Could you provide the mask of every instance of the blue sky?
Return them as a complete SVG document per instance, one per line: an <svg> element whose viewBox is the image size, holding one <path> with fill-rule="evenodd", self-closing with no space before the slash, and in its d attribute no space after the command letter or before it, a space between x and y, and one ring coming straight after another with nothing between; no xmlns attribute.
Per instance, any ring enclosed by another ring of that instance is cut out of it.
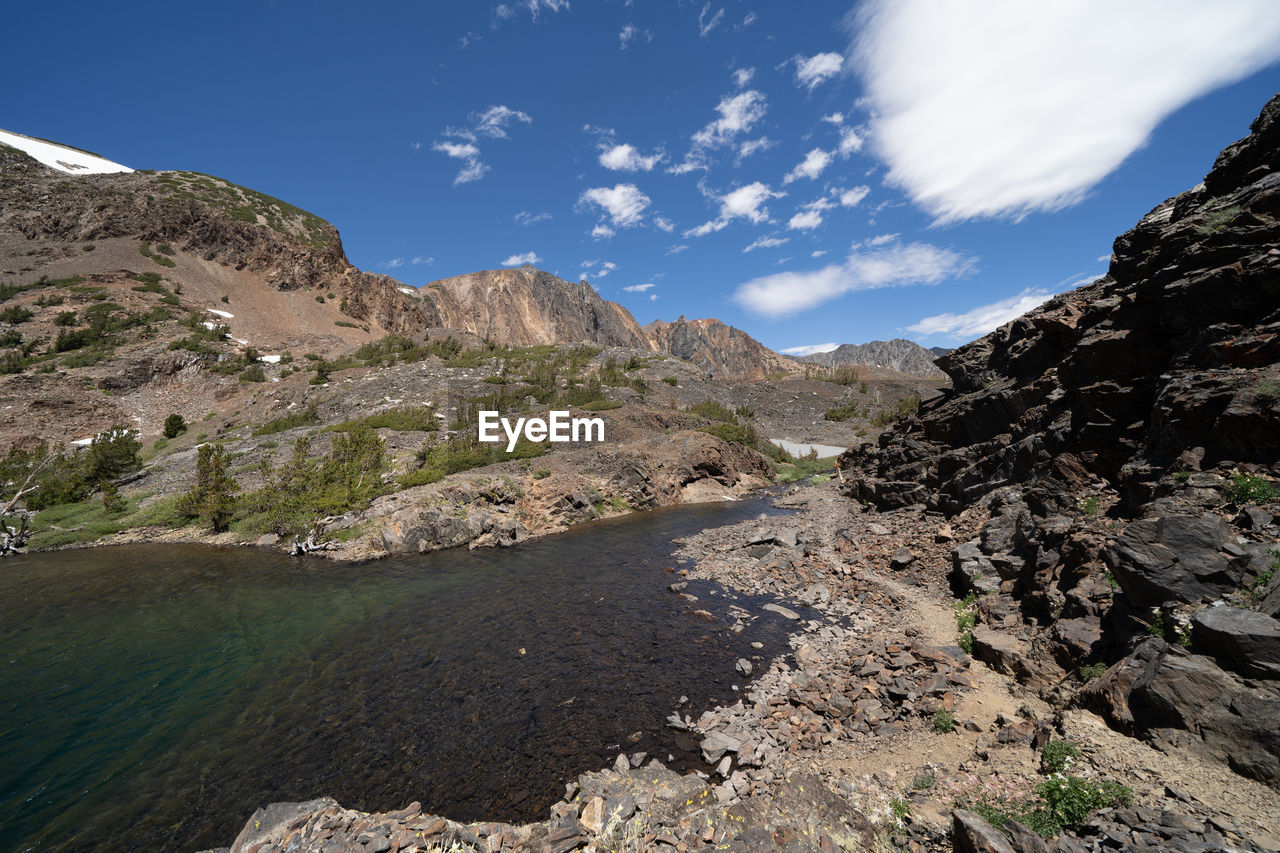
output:
<svg viewBox="0 0 1280 853"><path fill-rule="evenodd" d="M1280 5L1269 0L1133 0L1127 3L999 0L984 3L613 0L387 3L265 2L84 4L53 1L7 7L0 44L8 62L0 128L81 146L135 168L188 169L223 176L310 209L337 225L352 263L414 284L528 260L571 281L584 277L640 320L717 316L778 350L904 336L932 345L954 346L1065 288L1103 274L1112 240L1156 203L1199 182L1222 146L1238 138L1280 83Z"/></svg>

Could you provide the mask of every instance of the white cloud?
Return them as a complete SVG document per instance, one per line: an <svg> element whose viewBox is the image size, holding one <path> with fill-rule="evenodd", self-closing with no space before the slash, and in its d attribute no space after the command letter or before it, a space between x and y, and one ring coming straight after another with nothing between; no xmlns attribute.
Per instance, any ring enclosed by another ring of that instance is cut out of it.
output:
<svg viewBox="0 0 1280 853"><path fill-rule="evenodd" d="M852 128L844 127L840 129L840 139L838 147L839 154L843 157L847 157L851 154L860 151L863 146L864 141L860 135Z"/></svg>
<svg viewBox="0 0 1280 853"><path fill-rule="evenodd" d="M583 268L580 274L580 278L594 278L598 279L606 277L610 273L618 268L617 264L609 261L591 260L584 261L579 265Z"/></svg>
<svg viewBox="0 0 1280 853"><path fill-rule="evenodd" d="M597 205L609 216L612 227L631 227L641 223L643 211L650 205L650 199L633 184L618 184L613 187L598 187L585 190L579 198L579 205Z"/></svg>
<svg viewBox="0 0 1280 853"><path fill-rule="evenodd" d="M619 33L620 49L625 50L632 41L642 37L647 41L652 41L653 37L652 32L645 30L641 30L633 24L627 23Z"/></svg>
<svg viewBox="0 0 1280 853"><path fill-rule="evenodd" d="M878 247L893 242L899 238L900 234L896 233L885 233L872 238L866 241L866 245L872 247Z"/></svg>
<svg viewBox="0 0 1280 853"><path fill-rule="evenodd" d="M527 114L518 110L514 110L503 105L494 105L482 113L477 114L473 113L469 117L472 121L476 132L482 135L497 139L503 139L508 138L507 129L511 122L518 121L527 124L532 123L532 118Z"/></svg>
<svg viewBox="0 0 1280 853"><path fill-rule="evenodd" d="M617 233L614 229L603 223L599 223L595 225L590 233L594 239L605 239L612 238Z"/></svg>
<svg viewBox="0 0 1280 853"><path fill-rule="evenodd" d="M945 313L926 317L906 329L922 336L942 335L958 340L972 339L985 334L1037 307L1053 296L1049 291L1037 288L1028 288L1018 295L986 305L980 306L961 314Z"/></svg>
<svg viewBox="0 0 1280 853"><path fill-rule="evenodd" d="M743 253L747 253L759 248L772 248L786 244L791 239L787 237L767 236L762 236L743 249Z"/></svg>
<svg viewBox="0 0 1280 853"><path fill-rule="evenodd" d="M446 141L441 141L433 144L433 150L440 152L451 158L463 160L465 164L464 168L459 171L453 182L454 186L478 180L488 171L489 167L480 160L480 150L476 145L469 143L457 143Z"/></svg>
<svg viewBox="0 0 1280 853"><path fill-rule="evenodd" d="M529 226L538 222L552 219L552 215L548 212L541 212L534 214L527 211L520 211L514 216L514 220L521 226Z"/></svg>
<svg viewBox="0 0 1280 853"><path fill-rule="evenodd" d="M410 143L410 147L415 150L420 150L423 144L419 141L415 141Z"/></svg>
<svg viewBox="0 0 1280 853"><path fill-rule="evenodd" d="M823 343L821 344L805 345L786 348L777 351L783 354L801 357L819 353L829 352L838 348L838 344L834 343Z"/></svg>
<svg viewBox="0 0 1280 853"><path fill-rule="evenodd" d="M741 160L746 158L759 151L767 150L775 145L775 142L767 137L762 137L745 141L739 146L738 153L738 159Z"/></svg>
<svg viewBox="0 0 1280 853"><path fill-rule="evenodd" d="M655 287L655 283L650 282L629 286L622 287L624 291L632 293L643 293Z"/></svg>
<svg viewBox="0 0 1280 853"><path fill-rule="evenodd" d="M520 2L501 4L494 8L494 15L497 20L507 20L513 18L520 8L528 10L536 21L541 11L559 12L570 8L569 0L520 0Z"/></svg>
<svg viewBox="0 0 1280 853"><path fill-rule="evenodd" d="M650 171L666 156L661 152L646 156L641 155L635 147L629 144L610 145L606 143L602 148L602 152L598 158L601 165L608 169L618 171Z"/></svg>
<svg viewBox="0 0 1280 853"><path fill-rule="evenodd" d="M835 203L826 197L802 205L800 211L792 216L788 223L788 228L795 230L811 230L821 225L824 220L823 213L835 207Z"/></svg>
<svg viewBox="0 0 1280 853"><path fill-rule="evenodd" d="M428 256L416 256L411 259L410 263L416 265L430 265L435 263L435 258Z"/></svg>
<svg viewBox="0 0 1280 853"><path fill-rule="evenodd" d="M796 56L793 60L796 66L795 72L797 83L811 91L818 85L840 73L844 63L844 57L839 53L829 52L817 54L811 57Z"/></svg>
<svg viewBox="0 0 1280 853"><path fill-rule="evenodd" d="M655 301L659 298L657 294L650 294L649 299L651 301Z"/></svg>
<svg viewBox="0 0 1280 853"><path fill-rule="evenodd" d="M847 207L853 207L860 203L869 193L871 189L867 186L861 185L842 192L839 197L840 205Z"/></svg>
<svg viewBox="0 0 1280 853"><path fill-rule="evenodd" d="M733 74L734 83L739 88L745 88L751 81L755 73L755 67L750 68L743 68L735 70Z"/></svg>
<svg viewBox="0 0 1280 853"><path fill-rule="evenodd" d="M811 257L816 259L828 254L828 250L815 250L811 253Z"/></svg>
<svg viewBox="0 0 1280 853"><path fill-rule="evenodd" d="M693 135L691 148L684 161L670 168L669 173L680 174L706 167L706 154L711 150L735 143L738 136L747 133L765 114L768 102L762 92L755 90L746 90L733 95L727 95L722 98L716 108L718 116ZM757 150L758 146L739 155L743 156Z"/></svg>
<svg viewBox="0 0 1280 853"><path fill-rule="evenodd" d="M711 8L711 3L705 3L699 15L698 20L700 36L705 37L721 23L726 11L722 8L718 10L707 19L707 16Z"/></svg>
<svg viewBox="0 0 1280 853"><path fill-rule="evenodd" d="M381 266L391 269L395 269L404 266L404 258L395 258L382 262Z"/></svg>
<svg viewBox="0 0 1280 853"><path fill-rule="evenodd" d="M989 0L976 6L923 0L871 0L848 24L855 37L849 51L863 81L872 118L870 128L874 149L889 167L886 181L905 190L915 203L944 223L984 217L1016 217L1073 205L1144 143L1162 119L1197 97L1242 78L1280 59L1280 4L1269 0L1134 0L1119 4L1105 0Z"/></svg>
<svg viewBox="0 0 1280 853"><path fill-rule="evenodd" d="M466 164L453 181L455 186L480 179L490 168L480 160L481 152L476 143L479 135L497 139L508 139L507 128L513 121L531 123L532 119L528 114L500 105L494 105L482 113L473 113L469 115L473 128L445 128L444 135L467 140L462 143L442 140L433 144L432 149L455 159L463 160Z"/></svg>
<svg viewBox="0 0 1280 853"><path fill-rule="evenodd" d="M670 255L677 255L691 248L691 246L684 244L679 244L668 248L665 254Z"/></svg>
<svg viewBox="0 0 1280 853"><path fill-rule="evenodd" d="M777 273L752 279L736 288L733 299L748 311L765 316L778 317L794 314L850 292L890 287L932 284L968 273L974 268L975 259L928 244L914 243L866 251L853 251L843 264L831 264L819 270Z"/></svg>
<svg viewBox="0 0 1280 853"><path fill-rule="evenodd" d="M843 125L845 117L843 113L837 111L833 113L821 116L821 120L835 125L839 127Z"/></svg>
<svg viewBox="0 0 1280 853"><path fill-rule="evenodd" d="M674 222L662 216L655 216L654 221L655 226L664 232L671 233L676 227Z"/></svg>
<svg viewBox="0 0 1280 853"><path fill-rule="evenodd" d="M702 225L684 232L684 236L701 236L724 229L733 219L742 218L756 224L768 221L768 210L763 205L768 199L785 197L785 193L773 191L769 186L757 181L716 197L720 203L720 211L717 219L708 221Z"/></svg>
<svg viewBox="0 0 1280 853"><path fill-rule="evenodd" d="M833 159L832 154L820 148L816 148L807 153L803 161L784 177L783 184L788 184L801 178L814 179L820 176Z"/></svg>
<svg viewBox="0 0 1280 853"><path fill-rule="evenodd" d="M502 262L502 266L507 267L519 266L526 264L535 264L543 261L535 252L531 251L521 254L515 254L510 256Z"/></svg>
<svg viewBox="0 0 1280 853"><path fill-rule="evenodd" d="M1112 254L1108 253L1108 254L1098 257L1097 259L1099 262L1110 263L1113 258Z"/></svg>

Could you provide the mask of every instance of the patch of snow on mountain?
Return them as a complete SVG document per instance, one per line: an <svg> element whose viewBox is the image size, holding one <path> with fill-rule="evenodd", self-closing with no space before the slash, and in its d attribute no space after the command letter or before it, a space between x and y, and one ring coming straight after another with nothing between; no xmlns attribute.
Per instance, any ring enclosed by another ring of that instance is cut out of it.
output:
<svg viewBox="0 0 1280 853"><path fill-rule="evenodd" d="M127 173L135 170L101 157L60 145L5 131L0 130L0 143L23 151L39 162L54 169L70 174L90 174Z"/></svg>

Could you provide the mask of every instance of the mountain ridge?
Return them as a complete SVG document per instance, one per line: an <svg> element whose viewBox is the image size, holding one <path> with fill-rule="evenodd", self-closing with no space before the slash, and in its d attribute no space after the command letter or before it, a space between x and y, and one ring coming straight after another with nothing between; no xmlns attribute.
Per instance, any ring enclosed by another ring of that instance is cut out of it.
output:
<svg viewBox="0 0 1280 853"><path fill-rule="evenodd" d="M935 356L933 352L908 339L896 338L888 341L872 341L862 344L842 344L833 350L801 357L797 361L828 367L867 365L885 368L924 378L946 379L946 374L934 364Z"/></svg>

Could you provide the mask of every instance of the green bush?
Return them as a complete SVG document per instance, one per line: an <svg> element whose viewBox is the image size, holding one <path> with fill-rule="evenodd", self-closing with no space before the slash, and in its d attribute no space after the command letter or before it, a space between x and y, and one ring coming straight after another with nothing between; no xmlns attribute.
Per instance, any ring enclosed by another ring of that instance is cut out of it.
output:
<svg viewBox="0 0 1280 853"><path fill-rule="evenodd" d="M544 479L550 476L552 472L548 469L543 468L532 471L532 475L533 479L538 480Z"/></svg>
<svg viewBox="0 0 1280 853"><path fill-rule="evenodd" d="M678 385L678 381L677 377L673 376L667 376L663 377L663 381L670 386L675 387Z"/></svg>
<svg viewBox="0 0 1280 853"><path fill-rule="evenodd" d="M1082 679L1087 682L1101 676L1107 671L1107 665L1101 662L1082 666L1079 671Z"/></svg>
<svg viewBox="0 0 1280 853"><path fill-rule="evenodd" d="M348 421L325 428L330 431L347 431L362 426L374 429L384 428L400 432L417 431L432 431L434 427L434 419L432 409L424 406L402 406L391 410Z"/></svg>
<svg viewBox="0 0 1280 853"><path fill-rule="evenodd" d="M511 453L507 453L504 443L481 443L468 433L461 435L456 435L443 442L425 447L418 452L417 457L420 467L403 475L399 480L404 487L418 486L436 482L451 474L509 460L533 458L545 454L547 445L520 440Z"/></svg>
<svg viewBox="0 0 1280 853"><path fill-rule="evenodd" d="M1051 740L1042 748L1041 761L1042 769L1049 773L1058 773L1067 771L1080 757L1080 751L1077 745L1070 741L1062 740Z"/></svg>
<svg viewBox="0 0 1280 853"><path fill-rule="evenodd" d="M935 713L933 724L934 731L938 733L948 733L955 730L955 720L953 712L946 710L940 710Z"/></svg>
<svg viewBox="0 0 1280 853"><path fill-rule="evenodd" d="M708 419L733 424L737 424L737 418L733 411L709 398L689 407L688 411Z"/></svg>
<svg viewBox="0 0 1280 853"><path fill-rule="evenodd" d="M1262 477L1245 472L1238 469L1233 469L1229 472L1231 481L1227 488L1227 496L1231 503L1239 506L1249 503L1265 503L1280 498L1280 493L1274 484Z"/></svg>
<svg viewBox="0 0 1280 853"><path fill-rule="evenodd" d="M53 321L55 326L66 327L75 325L77 317L77 312L73 310L68 311L59 312Z"/></svg>
<svg viewBox="0 0 1280 853"><path fill-rule="evenodd" d="M226 471L227 456L221 446L205 444L199 447L196 469L196 478L192 487L178 502L175 512L179 517L190 520L200 519L208 523L211 531L217 533L227 530L234 514L236 503L234 494L239 488Z"/></svg>
<svg viewBox="0 0 1280 853"><path fill-rule="evenodd" d="M318 423L320 419L317 413L316 404L313 402L303 411L267 422L253 431L253 436L271 435L301 426Z"/></svg>
<svg viewBox="0 0 1280 853"><path fill-rule="evenodd" d="M183 432L187 430L188 426L181 414L173 413L168 416L165 421L163 427L163 434L165 438L171 439L176 437Z"/></svg>
<svg viewBox="0 0 1280 853"><path fill-rule="evenodd" d="M0 321L11 324L18 324L23 323L29 320L34 316L32 311L24 306L11 306L0 313Z"/></svg>
<svg viewBox="0 0 1280 853"><path fill-rule="evenodd" d="M242 382L265 382L267 379L264 369L260 364L252 364L240 373L238 379Z"/></svg>
<svg viewBox="0 0 1280 853"><path fill-rule="evenodd" d="M854 401L849 401L829 409L824 414L824 419L830 421L837 422L841 422L858 417L865 417L864 409Z"/></svg>

